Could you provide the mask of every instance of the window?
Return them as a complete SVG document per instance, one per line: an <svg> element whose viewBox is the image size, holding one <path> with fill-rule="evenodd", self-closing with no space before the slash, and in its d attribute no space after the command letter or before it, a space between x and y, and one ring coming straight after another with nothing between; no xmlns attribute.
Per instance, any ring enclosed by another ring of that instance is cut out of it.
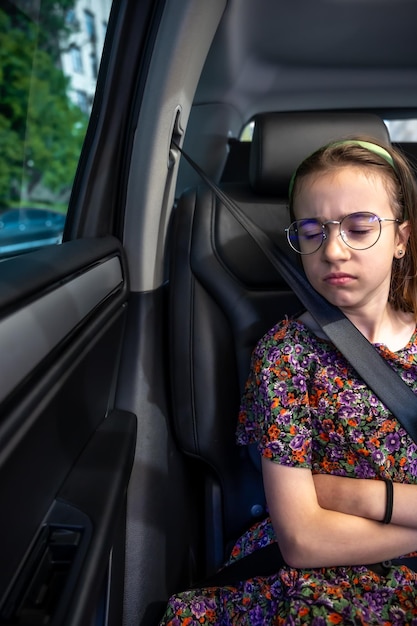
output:
<svg viewBox="0 0 417 626"><path fill-rule="evenodd" d="M83 55L87 59L91 52L94 21L88 19L89 39L80 30L83 0L37 1L35 11L32 3L12 0L0 6L0 88L2 96L0 102L0 147L2 158L0 172L0 260L36 248L61 242L72 185L88 122L95 89L99 57L103 45L94 54L94 70L92 76L83 75ZM90 6L99 8L103 21L109 16L111 0L90 0Z"/></svg>
<svg viewBox="0 0 417 626"><path fill-rule="evenodd" d="M93 14L89 11L84 12L85 16L85 20L86 30L89 37L91 41L94 41L96 37L95 24L95 22Z"/></svg>
<svg viewBox="0 0 417 626"><path fill-rule="evenodd" d="M417 119L403 119L399 120L384 120L390 134L391 141L396 142L417 142Z"/></svg>
<svg viewBox="0 0 417 626"><path fill-rule="evenodd" d="M70 8L67 12L66 17L66 22L69 27L74 29L78 27L78 22L76 16L75 10Z"/></svg>
<svg viewBox="0 0 417 626"><path fill-rule="evenodd" d="M252 140L254 128L254 122L251 122L245 126L240 136L240 141L249 142L253 141Z"/></svg>
<svg viewBox="0 0 417 626"><path fill-rule="evenodd" d="M388 120L384 120L389 132L390 136L392 142L403 142L407 143L412 142L417 142L417 119L409 118L411 119L401 119L397 120L393 119ZM240 141L252 141L254 127L254 123L250 121L244 128L240 136Z"/></svg>
<svg viewBox="0 0 417 626"><path fill-rule="evenodd" d="M92 51L90 55L91 69L91 73L93 78L96 79L98 74L98 66L96 54L95 50L93 51Z"/></svg>
<svg viewBox="0 0 417 626"><path fill-rule="evenodd" d="M88 100L87 95L84 91L80 90L76 90L75 93L75 98L76 102L80 109L83 113L88 114L89 110L89 104Z"/></svg>
<svg viewBox="0 0 417 626"><path fill-rule="evenodd" d="M72 67L74 72L81 74L83 73L83 66L81 54L80 50L77 46L73 45L70 48L70 52L72 63Z"/></svg>

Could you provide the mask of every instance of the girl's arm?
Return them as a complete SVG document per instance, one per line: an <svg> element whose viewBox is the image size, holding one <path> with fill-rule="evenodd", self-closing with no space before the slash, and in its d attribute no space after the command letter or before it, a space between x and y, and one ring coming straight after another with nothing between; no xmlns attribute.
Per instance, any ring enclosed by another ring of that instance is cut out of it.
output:
<svg viewBox="0 0 417 626"><path fill-rule="evenodd" d="M320 507L352 515L356 515L378 521L384 518L386 506L386 487L384 481L371 479L357 479L320 474L316 474L313 478ZM417 528L417 485L411 484L393 483L393 509L391 523L403 526Z"/></svg>
<svg viewBox="0 0 417 626"><path fill-rule="evenodd" d="M351 515L320 506L312 473L309 469L284 466L262 457L262 465L265 491L271 518L281 551L288 565L299 568L311 568L350 565L370 564L394 558L411 552L417 549L417 529L400 526L394 523L387 525L356 515ZM380 495L383 500L385 485L380 481Z"/></svg>

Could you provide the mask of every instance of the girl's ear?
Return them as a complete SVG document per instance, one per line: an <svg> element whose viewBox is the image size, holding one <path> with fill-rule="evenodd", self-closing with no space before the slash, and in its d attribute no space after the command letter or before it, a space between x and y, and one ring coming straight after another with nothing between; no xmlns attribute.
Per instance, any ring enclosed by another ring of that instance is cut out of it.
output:
<svg viewBox="0 0 417 626"><path fill-rule="evenodd" d="M410 234L411 229L410 222L407 220L400 224L398 227L396 242L397 249L401 249L403 254L407 245Z"/></svg>

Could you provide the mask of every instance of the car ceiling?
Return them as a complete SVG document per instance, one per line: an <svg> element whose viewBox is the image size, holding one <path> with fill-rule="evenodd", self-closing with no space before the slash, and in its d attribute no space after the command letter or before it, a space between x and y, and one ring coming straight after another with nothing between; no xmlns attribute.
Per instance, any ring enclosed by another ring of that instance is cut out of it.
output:
<svg viewBox="0 0 417 626"><path fill-rule="evenodd" d="M382 109L415 107L417 100L417 2L411 0L298 0L229 0L221 23L208 56L195 97L194 105L223 102L233 106L245 120L261 110L276 110L348 108L373 108Z"/></svg>

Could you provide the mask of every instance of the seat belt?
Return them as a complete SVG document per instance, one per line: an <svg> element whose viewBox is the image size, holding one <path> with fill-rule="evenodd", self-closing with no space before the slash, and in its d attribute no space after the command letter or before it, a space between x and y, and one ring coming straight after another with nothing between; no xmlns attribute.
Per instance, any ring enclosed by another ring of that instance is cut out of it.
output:
<svg viewBox="0 0 417 626"><path fill-rule="evenodd" d="M294 265L288 255L254 222L246 215L235 201L224 193L205 173L176 143L172 142L174 146L211 189L220 201L253 239L278 272L291 287L298 298L315 319L327 336L350 363L362 379L397 418L413 440L417 444L417 397L411 389L387 363L368 340L340 310L330 303L313 288L302 270Z"/></svg>
<svg viewBox="0 0 417 626"><path fill-rule="evenodd" d="M241 582L256 577L266 577L271 576L277 573L279 569L286 565L276 541L260 548L245 556L240 558L225 566L216 573L202 581L198 582L191 588L198 589L210 587L216 587L235 586ZM417 557L403 557L376 564L364 565L369 569L381 575L380 568L381 565L389 570L390 566L395 566L404 565L417 572Z"/></svg>

